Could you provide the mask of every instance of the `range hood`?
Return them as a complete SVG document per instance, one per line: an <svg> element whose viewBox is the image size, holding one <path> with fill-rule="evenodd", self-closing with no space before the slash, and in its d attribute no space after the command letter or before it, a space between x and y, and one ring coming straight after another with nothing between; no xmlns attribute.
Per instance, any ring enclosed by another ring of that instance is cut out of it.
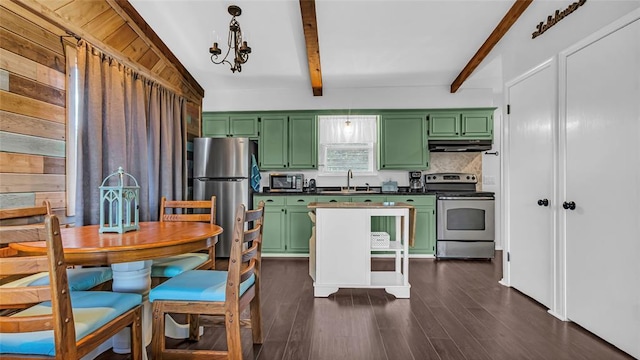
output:
<svg viewBox="0 0 640 360"><path fill-rule="evenodd" d="M492 147L492 140L428 140L428 147L430 152L478 152L490 150Z"/></svg>

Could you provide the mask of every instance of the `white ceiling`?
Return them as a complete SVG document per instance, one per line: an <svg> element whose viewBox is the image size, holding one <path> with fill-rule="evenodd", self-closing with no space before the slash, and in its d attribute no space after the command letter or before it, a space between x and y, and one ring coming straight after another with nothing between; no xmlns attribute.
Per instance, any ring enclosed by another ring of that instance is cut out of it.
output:
<svg viewBox="0 0 640 360"><path fill-rule="evenodd" d="M449 86L513 4L513 0L415 0L411 1L375 0L315 0L323 84L323 89L431 86ZM237 0L233 1L211 0L129 0L141 15L206 91L260 89L305 88L311 92L304 37L298 0ZM227 65L211 64L208 50L213 40L213 31L217 31L224 55L230 17L226 8L232 4L242 7L242 15L237 18L252 49L252 54L240 73L232 74ZM481 64L471 80L492 87L492 81L500 78L500 61Z"/></svg>

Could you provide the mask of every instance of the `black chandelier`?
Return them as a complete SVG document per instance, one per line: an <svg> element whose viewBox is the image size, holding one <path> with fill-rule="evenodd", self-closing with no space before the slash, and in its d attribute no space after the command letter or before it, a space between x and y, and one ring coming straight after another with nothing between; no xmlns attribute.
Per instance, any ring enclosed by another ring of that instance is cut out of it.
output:
<svg viewBox="0 0 640 360"><path fill-rule="evenodd" d="M228 42L228 48L223 60L217 61L218 57L222 52L214 38L213 46L208 50L211 54L211 61L215 64L227 63L231 66L231 70L234 74L236 71L241 72L241 65L247 62L251 49L248 45L247 41L243 41L240 25L236 19L236 17L241 15L242 9L235 5L231 5L227 8L229 13L232 17L229 27ZM234 58L232 64L227 58L233 48Z"/></svg>

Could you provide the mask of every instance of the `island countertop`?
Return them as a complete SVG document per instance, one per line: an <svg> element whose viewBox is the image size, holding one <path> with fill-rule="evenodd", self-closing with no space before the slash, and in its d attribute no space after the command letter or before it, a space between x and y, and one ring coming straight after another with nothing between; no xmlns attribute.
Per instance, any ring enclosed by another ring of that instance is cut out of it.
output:
<svg viewBox="0 0 640 360"><path fill-rule="evenodd" d="M403 208L414 209L414 206L410 204L401 202L310 202L307 207L312 209L321 208L342 208L346 209L351 208L389 208L393 207L398 208Z"/></svg>

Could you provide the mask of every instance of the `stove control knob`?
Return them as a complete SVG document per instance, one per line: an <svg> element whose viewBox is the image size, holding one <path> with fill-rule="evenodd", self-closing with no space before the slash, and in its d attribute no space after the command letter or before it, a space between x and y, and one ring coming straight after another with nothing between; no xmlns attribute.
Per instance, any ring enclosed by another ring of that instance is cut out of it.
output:
<svg viewBox="0 0 640 360"><path fill-rule="evenodd" d="M474 176L471 177L472 180L476 180L476 177Z"/></svg>
<svg viewBox="0 0 640 360"><path fill-rule="evenodd" d="M470 176L467 176L466 179L469 180L470 178Z"/></svg>
<svg viewBox="0 0 640 360"><path fill-rule="evenodd" d="M567 201L563 202L563 208L566 209L571 210L575 210L576 206L575 202L572 201L566 202Z"/></svg>

